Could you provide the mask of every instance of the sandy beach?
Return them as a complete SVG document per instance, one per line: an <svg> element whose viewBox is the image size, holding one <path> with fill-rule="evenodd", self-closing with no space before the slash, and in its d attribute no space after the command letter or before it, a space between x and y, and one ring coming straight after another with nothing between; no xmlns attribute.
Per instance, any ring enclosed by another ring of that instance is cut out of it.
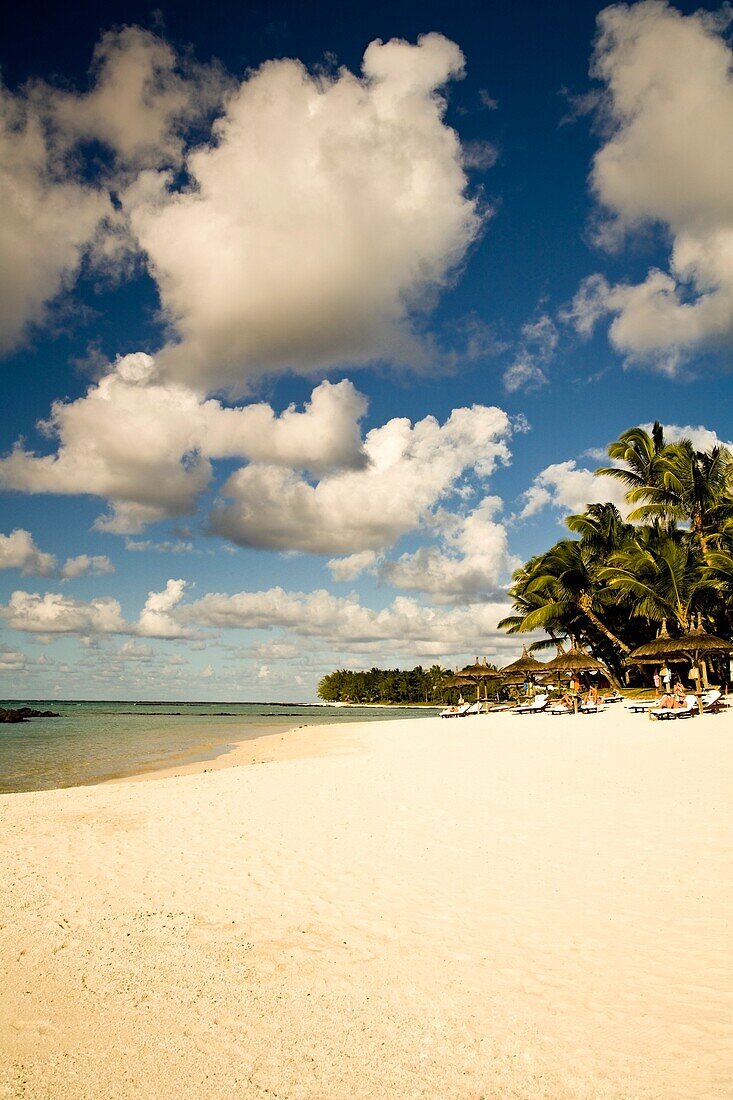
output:
<svg viewBox="0 0 733 1100"><path fill-rule="evenodd" d="M733 712L681 722L654 723L616 707L600 715L572 717L490 715L446 722L436 718L302 729L244 745L190 774L0 798L1 921L0 1096L63 1100L176 1097L311 1100L659 1098L733 1097L731 903Z"/></svg>

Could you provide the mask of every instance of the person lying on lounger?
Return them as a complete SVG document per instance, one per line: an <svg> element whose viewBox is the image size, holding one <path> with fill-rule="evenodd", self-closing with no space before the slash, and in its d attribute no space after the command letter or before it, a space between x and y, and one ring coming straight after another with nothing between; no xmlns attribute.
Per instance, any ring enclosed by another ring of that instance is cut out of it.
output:
<svg viewBox="0 0 733 1100"><path fill-rule="evenodd" d="M659 703L659 708L675 709L679 709L685 706L686 695L684 687L678 680L673 692L663 696Z"/></svg>

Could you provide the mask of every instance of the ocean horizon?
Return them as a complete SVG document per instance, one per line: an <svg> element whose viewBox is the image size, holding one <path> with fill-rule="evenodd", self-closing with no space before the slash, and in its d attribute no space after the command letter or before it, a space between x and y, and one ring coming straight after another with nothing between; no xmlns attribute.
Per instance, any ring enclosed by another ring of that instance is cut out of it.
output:
<svg viewBox="0 0 733 1100"><path fill-rule="evenodd" d="M232 744L304 725L379 720L384 717L417 717L437 708L388 706L338 706L320 703L153 700L146 699L102 700L44 698L0 700L0 708L13 709L24 706L59 712L56 718L34 718L19 724L0 723L0 794L15 793L91 784L138 775L215 758L227 752Z"/></svg>

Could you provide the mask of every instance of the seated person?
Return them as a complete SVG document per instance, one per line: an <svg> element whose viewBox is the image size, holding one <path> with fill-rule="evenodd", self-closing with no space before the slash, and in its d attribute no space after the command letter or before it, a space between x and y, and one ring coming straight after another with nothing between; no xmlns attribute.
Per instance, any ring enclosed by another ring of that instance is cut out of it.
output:
<svg viewBox="0 0 733 1100"><path fill-rule="evenodd" d="M685 707L686 695L684 687L679 680L677 681L673 692L664 695L659 702L659 708L678 709Z"/></svg>
<svg viewBox="0 0 733 1100"><path fill-rule="evenodd" d="M594 684L590 688L586 696L583 700L583 704L587 706L598 706L600 702L599 693L597 688Z"/></svg>

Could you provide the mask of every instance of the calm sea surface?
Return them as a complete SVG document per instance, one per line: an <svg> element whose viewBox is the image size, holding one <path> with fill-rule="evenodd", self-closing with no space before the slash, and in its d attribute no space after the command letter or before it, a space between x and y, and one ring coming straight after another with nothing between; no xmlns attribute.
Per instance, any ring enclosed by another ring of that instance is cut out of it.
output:
<svg viewBox="0 0 733 1100"><path fill-rule="evenodd" d="M30 791L95 783L108 779L139 774L217 756L233 743L302 725L422 717L434 710L408 708L341 708L272 703L177 703L29 700L0 701L1 708L27 706L61 713L59 718L36 718L20 724L0 724L0 793Z"/></svg>

